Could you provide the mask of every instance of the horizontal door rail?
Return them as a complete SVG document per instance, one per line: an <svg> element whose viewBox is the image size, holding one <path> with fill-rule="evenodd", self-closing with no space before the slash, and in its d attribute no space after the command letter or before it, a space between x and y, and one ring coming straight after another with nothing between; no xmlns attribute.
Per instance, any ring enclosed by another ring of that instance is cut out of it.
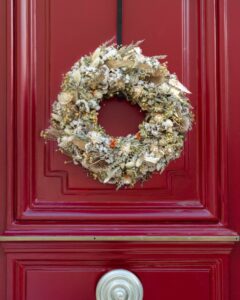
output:
<svg viewBox="0 0 240 300"><path fill-rule="evenodd" d="M142 242L140 241L147 242L240 242L240 236L92 236L94 235L88 236L67 236L63 235L55 236L47 235L49 236L31 235L23 235L21 236L0 236L0 242L35 242L33 241L40 242L44 241L55 242L88 241L93 241L109 242L113 241L120 242Z"/></svg>

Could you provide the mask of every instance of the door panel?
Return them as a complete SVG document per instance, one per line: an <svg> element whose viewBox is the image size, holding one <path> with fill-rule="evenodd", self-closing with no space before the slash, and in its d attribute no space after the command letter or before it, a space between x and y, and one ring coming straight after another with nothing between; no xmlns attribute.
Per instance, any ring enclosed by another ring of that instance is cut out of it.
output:
<svg viewBox="0 0 240 300"><path fill-rule="evenodd" d="M111 228L103 222L133 224L137 222L145 228L145 224L149 222L175 224L181 223L202 224L211 224L210 231L215 229L221 234L226 234L222 225L226 222L226 204L225 183L226 177L225 144L227 134L224 128L226 120L224 107L227 100L224 93L219 99L218 93L227 87L220 85L228 74L217 73L224 68L226 63L227 47L221 42L227 37L223 27L225 19L215 1L179 1L154 1L145 16L144 1L132 1L124 6L124 43L146 37L143 47L144 53L150 55L167 52L171 71L177 71L182 81L192 90L191 100L195 110L196 122L187 139L182 157L171 164L162 175L155 175L147 182L132 189L124 189L116 191L114 187L101 184L86 176L86 171L71 164L64 164L66 157L55 151L57 146L53 143L44 144L39 132L48 125L51 105L59 92L62 76L80 56L94 50L98 44L105 41L113 35L116 6L114 1L105 0L94 5L84 1L56 1L18 0L13 7L11 0L7 6L9 33L9 64L13 66L15 71L9 79L15 89L7 108L8 119L9 199L9 210L14 212L14 216L8 215L9 230L44 230L48 228L61 232L60 224L70 222L75 225L74 229L78 232L83 231L83 224L90 222L98 225L107 232ZM127 120L132 121L125 102L123 107L126 111ZM138 11L130 17L129 12L134 11L134 7L138 7ZM129 124L126 120L121 126L128 128ZM117 107L113 105L112 112L117 113ZM222 191L218 190L220 181L223 185ZM108 17L103 19L98 16L102 13ZM91 22L86 11L91 11ZM159 20L160 9L163 12ZM114 122L112 126L120 126ZM13 225L13 219L18 221Z"/></svg>
<svg viewBox="0 0 240 300"><path fill-rule="evenodd" d="M169 300L180 299L189 300L193 299L200 300L220 300L224 295L228 295L228 283L226 274L228 273L228 256L231 246L222 244L217 246L179 244L178 246L169 244L143 244L139 243L117 244L97 243L93 247L92 243L88 244L69 244L65 245L53 244L31 244L18 246L5 244L4 251L6 252L8 276L14 280L9 280L9 291L15 290L15 294L10 294L8 299L15 300L37 300L46 299L73 300L78 299L91 300L95 299L95 289L98 281L103 274L112 269L125 268L135 273L141 281L144 289L144 299L158 300L163 299Z"/></svg>

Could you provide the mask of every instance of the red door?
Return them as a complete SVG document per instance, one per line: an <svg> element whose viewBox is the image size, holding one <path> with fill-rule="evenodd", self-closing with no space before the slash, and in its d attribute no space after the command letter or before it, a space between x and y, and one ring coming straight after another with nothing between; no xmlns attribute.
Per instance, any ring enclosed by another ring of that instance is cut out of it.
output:
<svg viewBox="0 0 240 300"><path fill-rule="evenodd" d="M137 276L143 287L144 300L239 300L240 296L238 280L240 264L239 240L240 220L239 184L240 110L238 86L240 42L239 36L240 2L236 0L138 0L124 1L123 12L123 43L145 39L142 47L145 55L168 54L168 66L192 92L190 99L194 107L196 121L186 141L183 156L170 164L162 175L155 175L142 186L116 191L114 187L101 184L88 177L83 169L70 164L64 164L66 158L57 151L54 143L44 144L39 132L48 126L52 103L59 92L62 76L75 61L115 35L116 11L116 1L110 0L92 1L78 0L1 0L1 64L0 156L1 164L1 199L0 240L1 244L0 295L2 300L78 300L94 300L98 281L108 271L122 269L130 271ZM100 120L110 133L123 135L134 131L143 116L124 102L111 101L105 106L100 115ZM113 299L136 299L119 295Z"/></svg>

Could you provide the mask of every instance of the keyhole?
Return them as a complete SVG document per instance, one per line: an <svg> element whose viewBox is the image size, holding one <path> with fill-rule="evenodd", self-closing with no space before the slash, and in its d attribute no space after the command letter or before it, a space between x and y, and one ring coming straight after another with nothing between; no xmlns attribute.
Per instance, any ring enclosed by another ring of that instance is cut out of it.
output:
<svg viewBox="0 0 240 300"><path fill-rule="evenodd" d="M139 124L142 122L145 116L144 112L141 111L139 105L132 105L125 99L120 99L115 97L101 101L101 108L99 112L99 116L98 120L100 125L105 129L107 134L114 136L125 136L129 134L133 134L137 133Z"/></svg>

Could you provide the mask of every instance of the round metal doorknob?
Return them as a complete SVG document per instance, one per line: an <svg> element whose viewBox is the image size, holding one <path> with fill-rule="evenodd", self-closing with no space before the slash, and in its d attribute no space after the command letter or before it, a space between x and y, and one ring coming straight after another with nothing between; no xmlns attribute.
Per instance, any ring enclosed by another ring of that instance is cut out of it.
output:
<svg viewBox="0 0 240 300"><path fill-rule="evenodd" d="M137 276L131 272L122 269L118 269L109 272L104 275L99 281L97 285L96 292L96 299L99 300L143 300L143 288L141 283Z"/></svg>

